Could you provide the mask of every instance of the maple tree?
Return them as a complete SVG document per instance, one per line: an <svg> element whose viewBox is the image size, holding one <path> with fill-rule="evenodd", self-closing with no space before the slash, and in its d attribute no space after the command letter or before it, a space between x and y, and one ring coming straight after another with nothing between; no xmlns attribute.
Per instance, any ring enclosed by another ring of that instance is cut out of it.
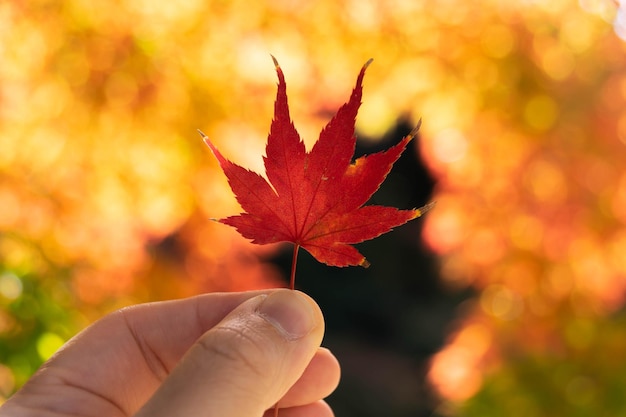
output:
<svg viewBox="0 0 626 417"><path fill-rule="evenodd" d="M382 183L396 161L419 129L419 125L396 145L385 151L361 157L352 162L356 144L355 127L356 116L361 103L363 77L371 59L362 67L349 100L322 130L319 139L308 152L290 117L284 75L276 59L272 56L279 79L274 115L267 143L264 161L268 181L262 176L226 159L204 133L200 133L220 164L238 201L245 212L218 221L236 228L240 234L258 244L266 244L286 241L294 243L290 288L294 288L295 268L298 251L301 246L320 262L333 266L369 265L364 256L351 245L374 238L423 214L431 205L416 209L402 210L392 207L365 204Z"/></svg>

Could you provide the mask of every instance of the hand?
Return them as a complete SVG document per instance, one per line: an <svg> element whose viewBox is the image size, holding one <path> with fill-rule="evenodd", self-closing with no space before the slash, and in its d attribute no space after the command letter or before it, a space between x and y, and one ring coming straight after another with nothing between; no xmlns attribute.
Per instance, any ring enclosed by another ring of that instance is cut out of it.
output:
<svg viewBox="0 0 626 417"><path fill-rule="evenodd" d="M181 300L144 304L122 309L99 320L72 339L58 352L12 397L0 409L0 416L23 417L103 417L166 417L251 417L272 416L274 403L280 402L280 417L332 417L333 413L322 399L334 390L339 380L339 366L332 353L320 347L324 329L323 317L319 308L311 298L297 291L275 290L259 292L208 294Z"/></svg>

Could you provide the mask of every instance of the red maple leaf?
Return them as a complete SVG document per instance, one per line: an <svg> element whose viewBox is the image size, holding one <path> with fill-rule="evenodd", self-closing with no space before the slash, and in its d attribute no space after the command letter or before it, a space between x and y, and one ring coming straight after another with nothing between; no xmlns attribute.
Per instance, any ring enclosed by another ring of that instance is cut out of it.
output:
<svg viewBox="0 0 626 417"><path fill-rule="evenodd" d="M394 164L418 130L419 125L398 144L385 151L361 157L352 162L356 142L355 121L361 102L363 76L371 60L362 67L349 100L323 129L318 140L308 152L290 118L284 76L280 67L274 58L279 81L274 114L268 139L264 160L267 178L227 160L201 131L203 139L213 152L228 179L229 184L244 212L218 221L236 228L240 234L258 244L265 244L286 241L294 243L294 265L299 246L303 248L319 261L332 266L369 265L365 258L351 245L374 238L423 214L431 205L411 210L400 210L392 207L364 205L385 179Z"/></svg>

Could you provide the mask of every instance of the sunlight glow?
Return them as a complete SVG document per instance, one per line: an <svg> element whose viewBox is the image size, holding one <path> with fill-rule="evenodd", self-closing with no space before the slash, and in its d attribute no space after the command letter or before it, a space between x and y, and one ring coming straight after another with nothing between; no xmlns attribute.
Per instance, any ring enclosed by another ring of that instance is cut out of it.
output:
<svg viewBox="0 0 626 417"><path fill-rule="evenodd" d="M5 272L0 275L0 295L9 300L14 300L20 297L23 289L23 285L20 279L15 275L11 273Z"/></svg>
<svg viewBox="0 0 626 417"><path fill-rule="evenodd" d="M428 376L440 397L468 415L507 415L522 402L539 416L546 397L553 415L606 415L607 393L625 391L613 376L626 371L620 359L626 345L622 312L626 299L626 33L626 2L607 0L503 0L417 2L412 0L322 1L281 0L269 1L136 0L102 1L68 0L52 8L48 2L0 2L0 363L0 403L9 395L67 338L110 310L127 304L209 292L271 287L282 283L279 271L265 262L279 246L256 246L209 219L232 215L240 208L213 158L196 133L201 127L228 158L262 174L264 146L272 116L277 77L269 54L275 54L287 77L292 119L309 147L352 89L355 74L369 58L375 58L365 80L362 110L357 119L358 136L377 140L399 120L424 123L415 145L435 181L436 208L424 216L422 240L436 254L443 286L455 297L476 294L469 305L459 308L457 327L433 360Z"/></svg>
<svg viewBox="0 0 626 417"><path fill-rule="evenodd" d="M463 158L466 153L468 145L467 141L462 132L452 128L440 132L433 138L434 156L442 162L447 163L451 163Z"/></svg>
<svg viewBox="0 0 626 417"><path fill-rule="evenodd" d="M446 398L456 401L462 401L474 395L478 390L482 382L482 376L477 366L489 349L491 338L489 330L480 324L471 324L464 328L445 349L435 355L428 378L437 390Z"/></svg>
<svg viewBox="0 0 626 417"><path fill-rule="evenodd" d="M65 341L58 335L54 333L48 332L41 335L37 341L37 351L42 360L47 360L63 345Z"/></svg>

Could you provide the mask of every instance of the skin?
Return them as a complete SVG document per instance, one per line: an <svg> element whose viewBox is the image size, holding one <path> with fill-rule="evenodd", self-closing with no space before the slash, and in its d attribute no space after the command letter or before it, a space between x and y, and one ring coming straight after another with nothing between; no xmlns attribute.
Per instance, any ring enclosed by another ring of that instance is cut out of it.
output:
<svg viewBox="0 0 626 417"><path fill-rule="evenodd" d="M186 299L137 305L117 311L99 320L72 339L58 352L13 396L0 409L0 417L101 417L219 416L224 417L269 417L274 415L273 406L278 402L280 406L280 417L333 417L331 409L323 400L338 384L340 372L338 362L329 350L320 347L324 329L323 317L318 305L302 292L286 290L272 290L235 293L207 294Z"/></svg>

